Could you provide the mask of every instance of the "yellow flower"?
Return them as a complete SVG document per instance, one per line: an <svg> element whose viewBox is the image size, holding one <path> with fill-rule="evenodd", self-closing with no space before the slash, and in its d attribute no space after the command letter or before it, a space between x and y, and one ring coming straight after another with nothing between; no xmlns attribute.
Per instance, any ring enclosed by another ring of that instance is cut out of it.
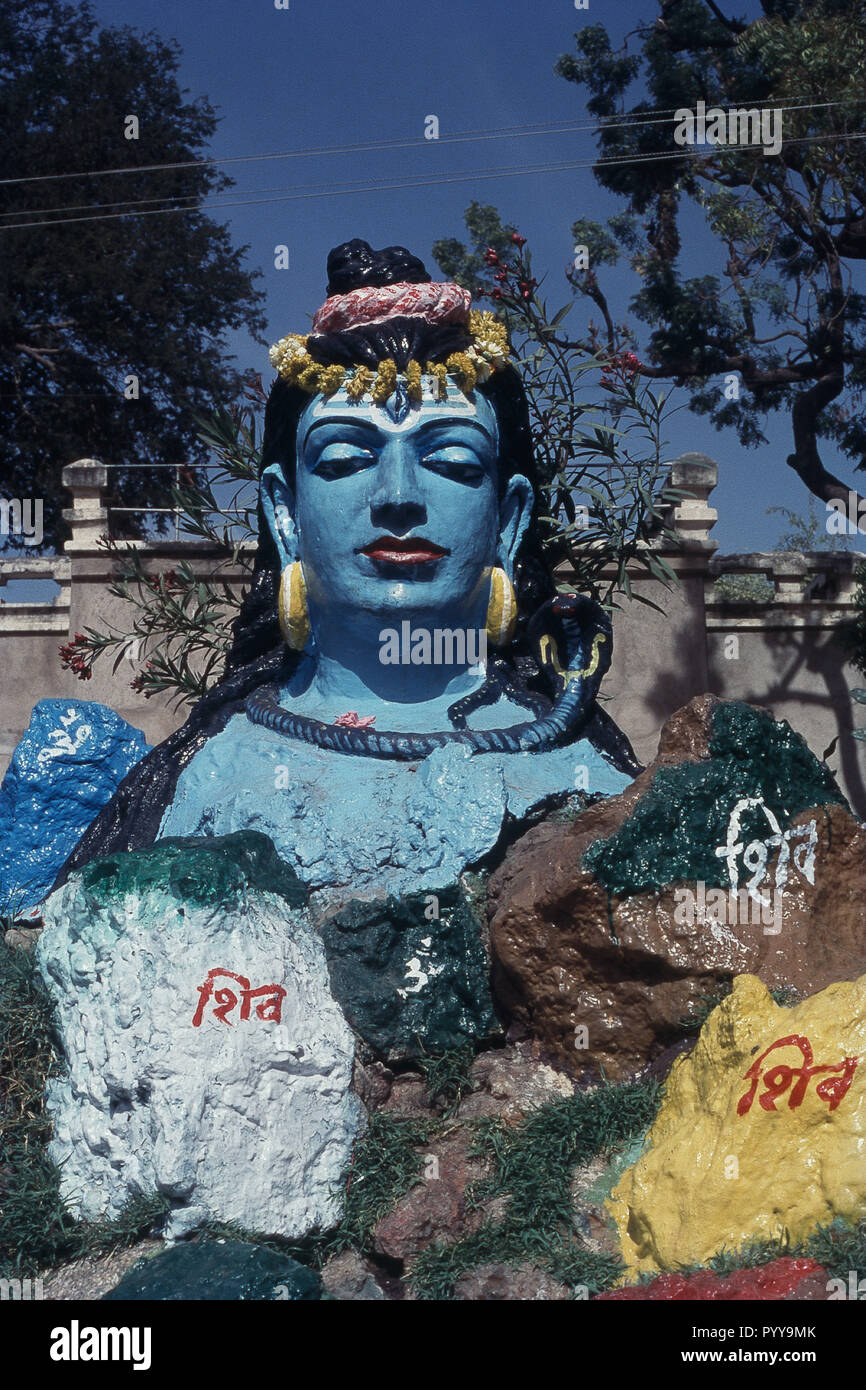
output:
<svg viewBox="0 0 866 1390"><path fill-rule="evenodd" d="M359 401L371 388L374 378L372 371L365 364L356 368L354 374L350 379L347 385L347 394L350 400Z"/></svg>
<svg viewBox="0 0 866 1390"><path fill-rule="evenodd" d="M308 364L297 373L296 382L301 389L311 393L316 393L320 388L320 383L324 368L310 359Z"/></svg>
<svg viewBox="0 0 866 1390"><path fill-rule="evenodd" d="M477 374L471 359L464 351L450 354L445 363L447 372L455 379L463 392L468 395L475 389Z"/></svg>
<svg viewBox="0 0 866 1390"><path fill-rule="evenodd" d="M480 368L478 379L482 382L488 379L491 371L499 369L507 365L510 349L507 331L504 324L488 311L470 311L470 330L472 334L472 342L467 354L478 370L481 363L486 364Z"/></svg>
<svg viewBox="0 0 866 1390"><path fill-rule="evenodd" d="M420 402L422 398L422 371L420 363L413 359L408 362L406 370L406 386L409 399L416 402Z"/></svg>
<svg viewBox="0 0 866 1390"><path fill-rule="evenodd" d="M508 334L505 325L490 311L471 310L469 316L469 326L471 335L477 347L479 338L496 346L495 350L503 355L507 355L509 350Z"/></svg>
<svg viewBox="0 0 866 1390"><path fill-rule="evenodd" d="M447 372L445 364L428 361L425 368L426 373L436 379L438 386L438 398L440 401L445 399L447 395Z"/></svg>
<svg viewBox="0 0 866 1390"><path fill-rule="evenodd" d="M340 389L345 379L346 373L344 367L339 364L332 364L324 369L321 373L319 388L323 395L330 396Z"/></svg>
<svg viewBox="0 0 866 1390"><path fill-rule="evenodd" d="M397 380L397 371L394 359L388 358L380 362L377 370L375 383L372 390L373 401L377 404L384 404L395 391Z"/></svg>

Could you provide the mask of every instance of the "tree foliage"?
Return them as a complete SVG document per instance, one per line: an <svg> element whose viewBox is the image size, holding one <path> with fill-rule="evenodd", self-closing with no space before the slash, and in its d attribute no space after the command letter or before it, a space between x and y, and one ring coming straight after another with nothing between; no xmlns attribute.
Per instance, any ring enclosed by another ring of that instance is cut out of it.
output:
<svg viewBox="0 0 866 1390"><path fill-rule="evenodd" d="M616 336L598 274L624 258L640 278L630 309L651 330L644 372L689 386L692 408L720 427L733 427L747 447L766 442L762 427L767 411L789 411L794 445L787 461L817 498L847 498L848 487L829 471L821 457L822 440L836 446L859 470L866 465L866 420L864 414L866 299L856 283L866 253L866 0L762 0L760 17L753 22L725 15L714 0L660 0L659 17L637 28L638 52L615 48L602 24L590 24L575 35L576 52L560 57L556 71L588 93L588 110L604 122L597 140L601 160L594 172L599 183L623 199L623 209L604 226L582 218L573 227L575 239L589 247L591 268L572 273L574 290L601 307L612 351ZM699 100L709 107L781 109L783 144L775 156L754 145L682 146L674 141L676 109L694 110ZM694 213L696 208L719 243L719 266L697 276L684 276L680 264L683 237L694 234ZM730 372L741 379L739 400L726 399L720 385ZM628 107L628 92L637 83L642 98Z"/></svg>
<svg viewBox="0 0 866 1390"><path fill-rule="evenodd" d="M222 675L232 638L232 625L240 612L251 572L257 534L258 479L261 467L261 443L257 413L266 400L260 385L247 387L242 401L197 421L198 437L215 459L206 478L171 486L171 503L176 507L183 537L207 542L212 558L211 568L202 576L184 559L168 569L157 570L137 546L106 535L100 545L115 564L108 592L127 603L124 626L100 630L87 627L59 649L62 665L83 680L90 679L94 662L112 654L114 673L125 660L137 669L130 687L147 699L166 692L169 705L195 704Z"/></svg>
<svg viewBox="0 0 866 1390"><path fill-rule="evenodd" d="M95 456L118 466L109 503L131 507L167 505L171 472L152 465L203 460L206 451L196 437L193 414L236 398L242 381L225 353L225 330L245 326L256 335L262 332L261 295L225 227L196 210L202 199L232 182L210 165L149 172L145 166L203 160L217 125L216 114L206 99L187 100L177 83L178 49L153 34L139 35L127 27L98 29L89 6L45 0L5 0L0 17L0 163L5 181L0 187L0 476L6 496L42 496L46 545L63 541L61 468L77 458ZM126 399L127 377L138 377L139 399ZM126 517L127 534L142 534L143 518ZM129 115L138 117L138 139L126 138ZM111 176L84 172L124 167L133 171ZM186 210L152 215L165 205Z"/></svg>
<svg viewBox="0 0 866 1390"><path fill-rule="evenodd" d="M646 603L650 601L630 584L636 568L667 585L674 582L674 574L659 552L661 542L674 549L679 539L669 523L671 508L684 494L669 485L662 432L668 410L663 392L657 395L640 379L644 368L636 355L625 350L608 352L596 334L570 340L562 326L572 304L551 309L532 270L532 260L524 238L491 207L473 202L464 214L470 244L449 237L436 242L432 251L444 274L472 291L476 299L488 299L507 324L528 397L534 452L543 492L546 549L551 566L565 559L570 564L567 584L611 606L619 593Z"/></svg>

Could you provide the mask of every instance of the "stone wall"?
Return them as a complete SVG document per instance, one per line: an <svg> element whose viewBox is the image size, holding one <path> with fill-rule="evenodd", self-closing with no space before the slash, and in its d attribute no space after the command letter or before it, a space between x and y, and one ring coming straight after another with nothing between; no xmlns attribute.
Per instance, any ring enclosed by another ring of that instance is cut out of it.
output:
<svg viewBox="0 0 866 1390"><path fill-rule="evenodd" d="M676 506L671 521L681 540L678 550L658 552L677 574L680 586L670 589L634 570L632 600L621 595L614 618L614 665L603 687L608 711L630 737L641 760L652 759L661 724L670 713L703 691L764 705L801 732L819 757L837 739L828 761L858 815L866 819L866 745L851 736L859 707L851 705L849 688L866 682L850 665L832 638L832 629L853 612L855 555L822 552L757 554L719 557L710 533L717 516L708 501L717 480L717 465L701 455L686 455L671 464L671 484L692 494ZM128 687L135 668L124 660L115 674L108 659L98 662L91 681L84 683L60 667L57 649L72 634L85 628L123 627L125 604L107 591L110 562L96 543L110 523L100 497L106 486L106 469L88 460L63 470L73 503L65 515L72 532L62 557L0 561L0 586L18 578L54 578L60 590L52 602L21 604L0 602L0 768L2 772L37 700L53 695L104 701L156 743L181 723L186 713L161 696L146 701ZM212 570L216 557L208 543L182 540L140 544L148 569L168 569L182 556L202 575ZM771 602L735 604L716 595L715 582L720 574L761 574L774 585Z"/></svg>

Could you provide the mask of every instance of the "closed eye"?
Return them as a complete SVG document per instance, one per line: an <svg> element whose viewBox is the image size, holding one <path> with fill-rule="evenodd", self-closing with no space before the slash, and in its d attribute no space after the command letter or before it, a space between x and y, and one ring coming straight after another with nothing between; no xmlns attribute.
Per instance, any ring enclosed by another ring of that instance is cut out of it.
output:
<svg viewBox="0 0 866 1390"><path fill-rule="evenodd" d="M484 466L473 450L463 447L451 446L441 448L424 455L421 462L424 467L463 484L470 486L479 486L487 473Z"/></svg>
<svg viewBox="0 0 866 1390"><path fill-rule="evenodd" d="M377 462L377 457L374 453L347 442L340 443L336 442L326 446L312 471L317 475L328 480L344 478L373 465Z"/></svg>

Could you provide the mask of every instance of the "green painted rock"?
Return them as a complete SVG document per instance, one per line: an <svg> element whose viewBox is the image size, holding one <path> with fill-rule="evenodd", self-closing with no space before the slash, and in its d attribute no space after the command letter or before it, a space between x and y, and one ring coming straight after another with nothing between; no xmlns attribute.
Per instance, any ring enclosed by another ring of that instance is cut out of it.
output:
<svg viewBox="0 0 866 1390"><path fill-rule="evenodd" d="M178 1244L133 1269L114 1289L104 1296L104 1301L238 1301L245 1300L314 1301L320 1299L321 1287L319 1277L312 1271L289 1257L256 1245L235 1241L209 1241L201 1243Z"/></svg>
<svg viewBox="0 0 866 1390"><path fill-rule="evenodd" d="M392 897L371 902L353 901L321 927L333 991L353 1029L382 1059L395 1060L448 1051L471 1039L484 1039L499 1031L490 996L488 967L479 918L464 890L453 887L436 895L413 895L400 899Z"/></svg>

